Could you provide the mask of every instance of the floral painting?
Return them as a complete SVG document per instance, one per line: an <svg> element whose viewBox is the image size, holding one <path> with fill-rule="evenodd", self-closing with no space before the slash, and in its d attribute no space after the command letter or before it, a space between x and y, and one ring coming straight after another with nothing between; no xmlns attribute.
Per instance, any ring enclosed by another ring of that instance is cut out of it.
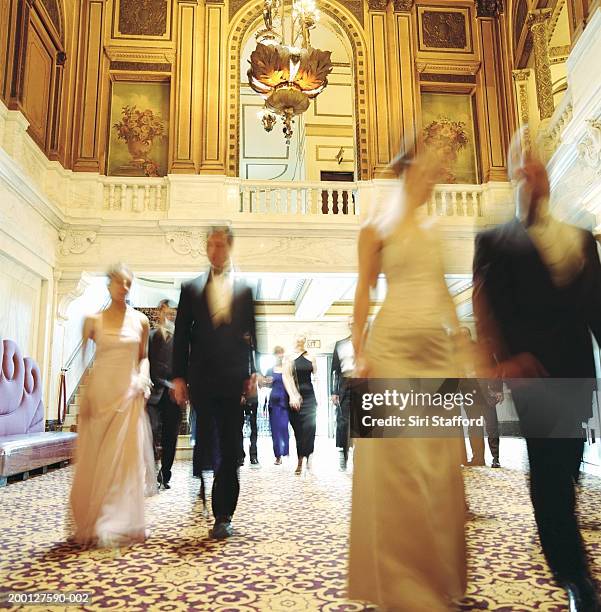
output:
<svg viewBox="0 0 601 612"><path fill-rule="evenodd" d="M112 95L108 167L108 174L116 176L144 176L153 177L166 175L168 168L169 87L167 82L113 82Z"/></svg>
<svg viewBox="0 0 601 612"><path fill-rule="evenodd" d="M476 140L474 125L474 115L471 96L467 94L455 94L423 92L421 97L423 134L425 144L444 151L446 158L449 162L443 182L448 183L459 183L474 184L479 182Z"/></svg>

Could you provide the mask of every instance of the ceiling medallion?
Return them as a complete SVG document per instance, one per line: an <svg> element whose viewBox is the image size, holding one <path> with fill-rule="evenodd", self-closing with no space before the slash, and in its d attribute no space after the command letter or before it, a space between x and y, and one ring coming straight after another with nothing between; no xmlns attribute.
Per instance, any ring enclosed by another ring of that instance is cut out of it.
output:
<svg viewBox="0 0 601 612"><path fill-rule="evenodd" d="M285 0L265 0L263 15L265 27L256 34L257 46L250 56L248 75L250 87L265 99L265 107L259 114L264 128L268 133L272 130L279 115L284 125L283 132L288 145L293 133L293 117L301 114L308 109L311 100L321 93L327 85L327 76L332 71L331 51L321 51L310 46L310 30L314 28L321 15L313 0L293 0L288 7Z"/></svg>

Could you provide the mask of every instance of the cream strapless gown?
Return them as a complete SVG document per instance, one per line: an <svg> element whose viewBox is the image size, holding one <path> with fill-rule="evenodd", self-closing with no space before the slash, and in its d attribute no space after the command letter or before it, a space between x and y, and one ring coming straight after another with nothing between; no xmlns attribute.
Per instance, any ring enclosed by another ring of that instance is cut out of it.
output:
<svg viewBox="0 0 601 612"><path fill-rule="evenodd" d="M349 570L349 598L375 603L386 610L406 612L434 612L450 610L452 600L462 598L466 587L465 502L461 467L463 438L355 439ZM382 269L387 279L387 295L370 332L366 349L366 354L373 378L435 378L455 376L451 342L443 326L456 324L455 308L446 286L438 240L432 231L419 227L399 229L383 240Z"/></svg>
<svg viewBox="0 0 601 612"><path fill-rule="evenodd" d="M100 315L94 328L96 351L95 360L82 402L79 415L75 473L70 499L75 528L75 540L85 544L113 545L145 539L144 502L145 494L156 492L156 476L152 447L152 435L138 369L139 346L142 335L141 314L128 307L121 330L103 330Z"/></svg>

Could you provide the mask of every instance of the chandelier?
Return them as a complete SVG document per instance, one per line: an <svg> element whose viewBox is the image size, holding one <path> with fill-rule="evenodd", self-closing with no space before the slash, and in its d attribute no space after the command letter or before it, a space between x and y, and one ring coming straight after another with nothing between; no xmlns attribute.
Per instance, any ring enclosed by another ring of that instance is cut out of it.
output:
<svg viewBox="0 0 601 612"><path fill-rule="evenodd" d="M299 115L307 110L311 100L321 93L327 85L327 76L332 71L331 52L311 48L309 32L315 27L320 15L313 0L292 0L291 7L285 7L287 0L265 0L263 12L264 27L256 34L257 46L250 56L250 68L247 73L250 87L265 99L265 106L260 115L263 126L268 133L272 130L279 116L283 123L283 132L288 145L293 133L294 116ZM289 8L290 19L285 22L285 8Z"/></svg>

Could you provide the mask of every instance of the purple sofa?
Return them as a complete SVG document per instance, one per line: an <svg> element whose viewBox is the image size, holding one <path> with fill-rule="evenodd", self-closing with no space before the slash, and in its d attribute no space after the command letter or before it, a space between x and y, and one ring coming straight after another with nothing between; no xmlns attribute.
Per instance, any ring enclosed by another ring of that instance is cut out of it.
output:
<svg viewBox="0 0 601 612"><path fill-rule="evenodd" d="M76 433L44 432L45 423L40 370L33 359L23 357L16 343L11 340L0 338L0 487L6 484L8 476L21 473L26 479L30 470L69 460L73 455Z"/></svg>

